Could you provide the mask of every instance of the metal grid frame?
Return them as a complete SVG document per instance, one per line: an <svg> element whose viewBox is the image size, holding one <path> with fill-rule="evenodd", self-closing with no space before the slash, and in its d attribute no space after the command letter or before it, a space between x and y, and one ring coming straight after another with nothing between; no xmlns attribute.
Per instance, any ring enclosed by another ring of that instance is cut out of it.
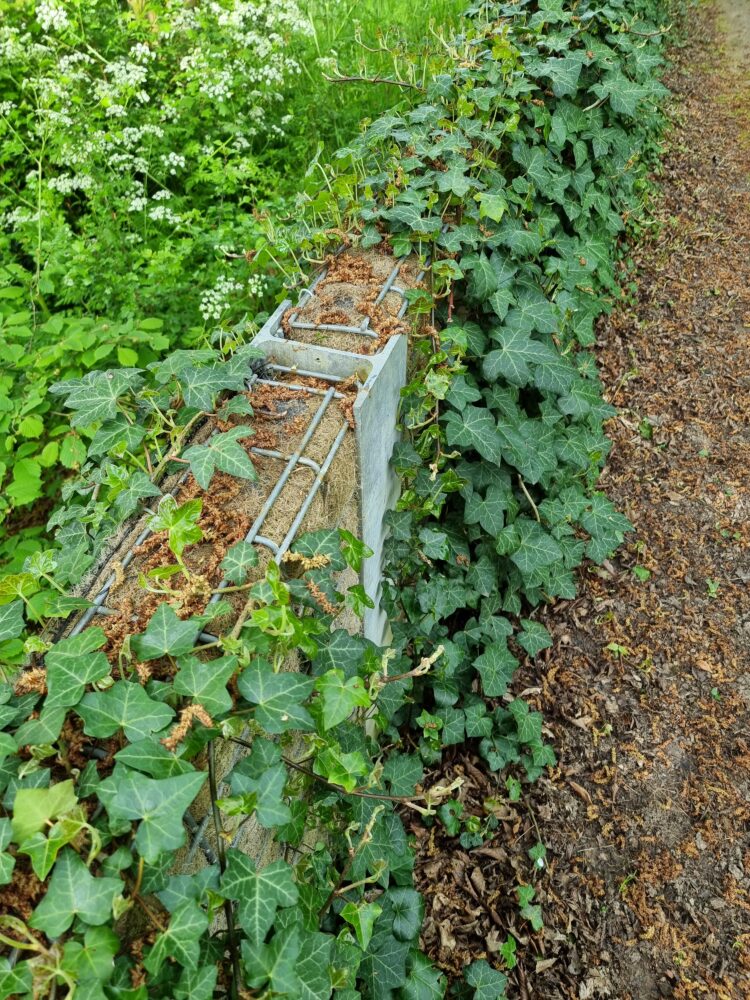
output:
<svg viewBox="0 0 750 1000"><path fill-rule="evenodd" d="M285 463L279 478L243 541L260 545L270 550L274 561L280 562L292 543L315 497L322 486L349 427L344 420L322 464L303 456L303 452L309 444L332 400L345 397L333 387L326 390L294 383L253 376L246 380L249 389L255 384L282 387L322 398L297 448L292 455L287 456L276 450L251 447L249 451L257 456L271 458ZM294 470L298 466L309 467L316 475L286 535L279 544L261 534L260 530ZM77 635L97 616L116 613L104 604L116 577L112 572L93 599L93 606L87 609L69 633L70 637ZM128 547L120 565L125 571L135 557L135 550L153 533L147 525ZM191 474L186 471L178 481L174 489L163 496L173 496ZM290 374L294 369L269 363L266 368ZM205 631L199 638L206 643L216 641L217 636ZM218 602L222 594L216 593L210 598L209 605ZM224 577L219 583L217 589L223 590L229 585ZM343 381L335 377L313 376L328 381ZM296 373L305 376L305 372Z"/></svg>
<svg viewBox="0 0 750 1000"><path fill-rule="evenodd" d="M318 331L358 335L375 340L379 340L379 334L370 329L371 317L365 317L359 326L333 323L316 324L298 320L300 313L314 298L318 285L327 277L329 269L326 267L307 288L302 291L298 302L288 321L289 328L294 331ZM389 293L394 292L402 298L402 304L396 316L397 319L402 319L408 308L408 301L406 297L406 290L396 283L405 259L397 262L383 283L374 302L375 307L380 305ZM422 280L423 270L416 280Z"/></svg>

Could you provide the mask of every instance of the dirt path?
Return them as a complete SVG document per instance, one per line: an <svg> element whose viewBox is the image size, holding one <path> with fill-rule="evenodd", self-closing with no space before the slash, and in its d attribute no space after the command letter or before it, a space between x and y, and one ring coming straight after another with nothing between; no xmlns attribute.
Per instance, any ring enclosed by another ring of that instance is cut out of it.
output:
<svg viewBox="0 0 750 1000"><path fill-rule="evenodd" d="M461 851L434 833L423 839L419 870L428 903L425 944L446 968L458 971L468 956L496 954L508 931L519 939L519 964L511 975L509 998L650 1000L663 997L745 1000L750 997L750 356L750 1L724 0L722 15L694 14L690 43L668 80L677 98L677 124L664 163L657 235L637 253L638 289L634 303L613 315L600 331L600 361L610 397L622 410L609 429L615 445L602 486L634 523L636 531L612 565L585 574L577 601L559 604L545 615L556 641L545 662L524 669L519 687L545 716L561 764L516 806L502 807L499 835L483 848ZM464 773L466 805L478 812L487 796L505 791L461 750L445 768L450 776ZM519 917L511 890L520 881L535 883L545 928L536 936ZM535 875L526 852L540 838L548 848L548 868Z"/></svg>

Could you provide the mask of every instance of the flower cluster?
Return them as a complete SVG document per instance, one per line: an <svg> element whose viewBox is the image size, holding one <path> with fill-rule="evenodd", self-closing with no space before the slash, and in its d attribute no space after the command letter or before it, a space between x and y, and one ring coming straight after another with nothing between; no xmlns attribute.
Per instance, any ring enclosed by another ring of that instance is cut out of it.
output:
<svg viewBox="0 0 750 1000"><path fill-rule="evenodd" d="M294 41L312 30L296 0L211 0L193 5L180 0L150 0L147 9L110 0L78 0L75 19L64 0L39 0L34 5L15 4L0 25L0 135L7 144L11 175L0 197L0 215L9 233L0 237L0 249L40 262L62 305L79 305L91 312L124 315L159 310L175 333L226 317L239 289L224 276L219 244L250 248L261 229L245 207L236 211L240 184L258 175L256 152L286 127L285 99L300 68L292 54ZM258 278L247 284L247 263L237 264L243 300L261 295L265 286ZM112 271L131 278L112 283Z"/></svg>

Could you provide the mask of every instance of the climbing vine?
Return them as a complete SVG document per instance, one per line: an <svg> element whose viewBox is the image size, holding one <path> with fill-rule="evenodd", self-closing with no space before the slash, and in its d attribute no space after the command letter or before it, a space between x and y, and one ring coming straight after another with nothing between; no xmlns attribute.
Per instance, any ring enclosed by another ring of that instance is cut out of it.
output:
<svg viewBox="0 0 750 1000"><path fill-rule="evenodd" d="M402 817L408 813L460 829L453 787L424 787L424 768L437 762L444 747L472 740L492 771L506 771L509 797L555 760L542 737L542 718L507 692L521 655L536 656L551 640L532 612L541 602L575 595L575 570L585 558L601 563L630 526L594 486L609 449L602 424L615 411L604 402L592 352L595 319L620 296L616 247L641 213L665 90L657 81L667 11L654 0L605 2L476 3L451 54L452 72L434 78L412 108L378 119L342 156L331 182L289 239L303 253L330 239L330 221L344 222L363 248L386 242L395 255L417 254L430 261L428 287L413 294L413 309L428 316L413 341L411 380L402 397L403 440L393 457L405 489L391 517L386 597L394 640L387 651L332 625L344 607L360 614L370 598L338 583L344 569L358 570L368 551L346 531L326 530L299 537L288 559L259 571L254 547L235 541L222 556L223 589L194 572L187 557L205 536L203 505L217 473L252 479L253 394L245 383L257 362L251 349L178 351L148 368L95 372L53 387L87 445L80 476L69 481L49 525L55 540L0 584L0 789L0 887L5 903L0 921L0 998L62 996L98 999L257 997L426 1000L444 995L447 982L417 948L423 910L411 879L413 857ZM65 635L65 620L90 608L78 587L117 529L148 502L150 531L165 541L164 558L138 581L149 619L114 640L97 623ZM504 995L504 972L479 958L452 989L461 996L490 1000ZM240 847L242 831L265 830L285 855L258 866ZM186 858L186 814L197 802L208 820L197 832L206 865ZM185 501L163 493L162 484L181 470L192 476L196 494ZM533 885L517 889L521 918L540 926ZM212 438L191 439L208 419L222 424ZM485 823L475 820L460 835L481 843ZM241 597L240 615L224 598ZM225 748L236 752L225 772ZM303 669L283 669L292 656Z"/></svg>

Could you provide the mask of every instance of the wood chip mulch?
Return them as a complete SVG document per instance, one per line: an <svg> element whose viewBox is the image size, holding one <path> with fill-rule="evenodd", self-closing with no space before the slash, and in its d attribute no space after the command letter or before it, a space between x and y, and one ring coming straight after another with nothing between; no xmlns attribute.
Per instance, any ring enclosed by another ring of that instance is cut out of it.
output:
<svg viewBox="0 0 750 1000"><path fill-rule="evenodd" d="M427 903L423 947L452 976L475 957L504 968L498 950L509 932L518 940L518 965L509 975L508 999L743 1000L750 998L750 371L750 6L744 45L749 72L736 71L722 53L721 23L711 11L691 15L690 44L678 52L668 82L675 95L674 128L667 143L655 209L658 222L634 255L638 291L599 328L599 359L610 400L621 409L608 428L615 445L601 486L636 527L613 562L583 572L578 599L547 608L541 617L554 634L554 647L522 669L514 690L543 712L560 765L510 804L503 785L467 746L455 748L428 782L464 775L462 795L467 811L486 817L486 799L501 798L497 834L480 848L464 850L438 826L429 830L413 822L419 846L417 877ZM531 881L536 887L546 926L536 935L519 915L513 888ZM540 839L548 848L547 867L537 872L526 851ZM632 572L636 566L650 572L647 580Z"/></svg>

